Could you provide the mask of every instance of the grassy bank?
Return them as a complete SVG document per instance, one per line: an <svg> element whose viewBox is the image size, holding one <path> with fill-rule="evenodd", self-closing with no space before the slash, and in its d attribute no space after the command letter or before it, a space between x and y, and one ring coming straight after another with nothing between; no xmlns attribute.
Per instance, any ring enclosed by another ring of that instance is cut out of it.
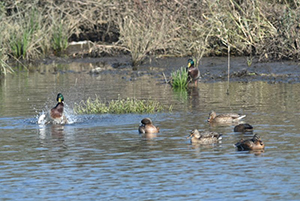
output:
<svg viewBox="0 0 300 201"><path fill-rule="evenodd" d="M300 16L300 5L299 1L288 0L284 1L274 0L234 0L193 2L186 0L176 2L165 0L157 1L153 0L147 1L141 1L131 0L127 1L111 0L61 1L42 1L34 0L16 2L11 0L0 3L0 29L1 33L0 66L1 72L8 72L7 59L23 61L28 61L51 55L61 56L70 41L87 40L94 42L103 42L110 44L107 48L116 48L130 53L133 65L137 65L149 56L193 56L199 60L202 56L219 55L227 55L227 46L231 46L231 55L245 55L251 57L256 57L262 60L298 59L300 51L300 26L299 22ZM100 46L92 46L91 52L96 52Z"/></svg>

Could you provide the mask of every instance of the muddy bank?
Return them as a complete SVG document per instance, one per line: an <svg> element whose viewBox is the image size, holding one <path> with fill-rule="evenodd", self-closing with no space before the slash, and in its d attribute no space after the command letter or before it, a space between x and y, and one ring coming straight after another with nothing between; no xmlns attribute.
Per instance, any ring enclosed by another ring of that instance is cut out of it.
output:
<svg viewBox="0 0 300 201"><path fill-rule="evenodd" d="M149 60L143 64L136 67L131 66L131 59L129 55L122 55L117 57L85 58L76 58L72 59L68 58L50 58L39 61L39 64L48 66L47 71L43 68L36 68L37 64L31 69L44 73L48 72L57 73L87 73L92 76L96 76L108 74L119 74L124 80L133 81L137 79L143 79L144 74L152 77L158 81L158 83L165 83L165 79L170 79L171 72L172 72L178 69L182 66L186 66L187 58L162 58ZM230 82L242 82L263 81L271 83L296 83L300 82L300 72L299 63L290 61L264 63L253 61L250 67L247 64L247 57L231 57L230 76ZM199 68L201 73L200 82L220 82L228 80L227 61L227 57L206 57L201 60ZM59 68L59 66L66 66L67 63L68 68Z"/></svg>

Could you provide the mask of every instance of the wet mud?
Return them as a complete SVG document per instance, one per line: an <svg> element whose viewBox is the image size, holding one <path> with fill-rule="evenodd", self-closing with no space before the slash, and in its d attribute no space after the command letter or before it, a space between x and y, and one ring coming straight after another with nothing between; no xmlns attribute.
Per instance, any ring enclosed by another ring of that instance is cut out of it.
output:
<svg viewBox="0 0 300 201"><path fill-rule="evenodd" d="M129 55L119 55L121 56L90 58L92 57L80 58L49 58L39 62L41 64L54 67L48 67L46 71L44 68L33 69L44 73L47 71L54 73L87 73L92 76L96 76L108 74L119 74L124 80L133 81L137 79L142 79L145 74L157 80L158 84L163 83L170 79L171 72L172 72L178 69L182 66L186 66L188 58L187 57L179 58L168 58L150 59L139 66L133 67L131 64L131 59ZM264 63L253 61L251 65L248 66L246 57L231 57L229 80L231 82L245 82L262 81L272 83L296 83L300 82L300 70L299 63L292 61L288 61ZM199 67L201 74L199 81L202 82L221 82L228 81L228 66L227 57L206 57L201 59ZM61 69L56 66L64 66L67 63L68 68Z"/></svg>

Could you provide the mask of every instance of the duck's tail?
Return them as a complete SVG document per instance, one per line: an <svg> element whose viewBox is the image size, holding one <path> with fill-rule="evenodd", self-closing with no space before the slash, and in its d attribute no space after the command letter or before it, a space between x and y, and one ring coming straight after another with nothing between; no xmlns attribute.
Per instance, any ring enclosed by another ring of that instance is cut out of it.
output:
<svg viewBox="0 0 300 201"><path fill-rule="evenodd" d="M239 120L247 116L245 115L241 115L241 116L237 118Z"/></svg>
<svg viewBox="0 0 300 201"><path fill-rule="evenodd" d="M222 140L222 134L218 134L220 135L216 138L219 140Z"/></svg>

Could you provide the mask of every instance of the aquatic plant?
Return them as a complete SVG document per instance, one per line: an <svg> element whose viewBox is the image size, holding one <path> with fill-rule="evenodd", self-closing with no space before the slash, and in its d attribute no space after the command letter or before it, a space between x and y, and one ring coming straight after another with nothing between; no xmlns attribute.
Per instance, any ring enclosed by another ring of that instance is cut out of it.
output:
<svg viewBox="0 0 300 201"><path fill-rule="evenodd" d="M138 100L134 98L130 98L124 99L119 98L116 100L112 100L108 102L104 102L97 97L93 101L90 97L86 101L82 101L78 104L75 104L74 111L75 113L80 114L90 114L113 113L117 114L130 113L152 113L166 111L171 111L172 109L172 105L167 107L162 105L158 102L154 100Z"/></svg>
<svg viewBox="0 0 300 201"><path fill-rule="evenodd" d="M186 67L181 67L180 69L176 70L177 71L171 73L171 80L170 82L173 88L182 88L182 89L187 87L188 83L188 73L186 69Z"/></svg>

